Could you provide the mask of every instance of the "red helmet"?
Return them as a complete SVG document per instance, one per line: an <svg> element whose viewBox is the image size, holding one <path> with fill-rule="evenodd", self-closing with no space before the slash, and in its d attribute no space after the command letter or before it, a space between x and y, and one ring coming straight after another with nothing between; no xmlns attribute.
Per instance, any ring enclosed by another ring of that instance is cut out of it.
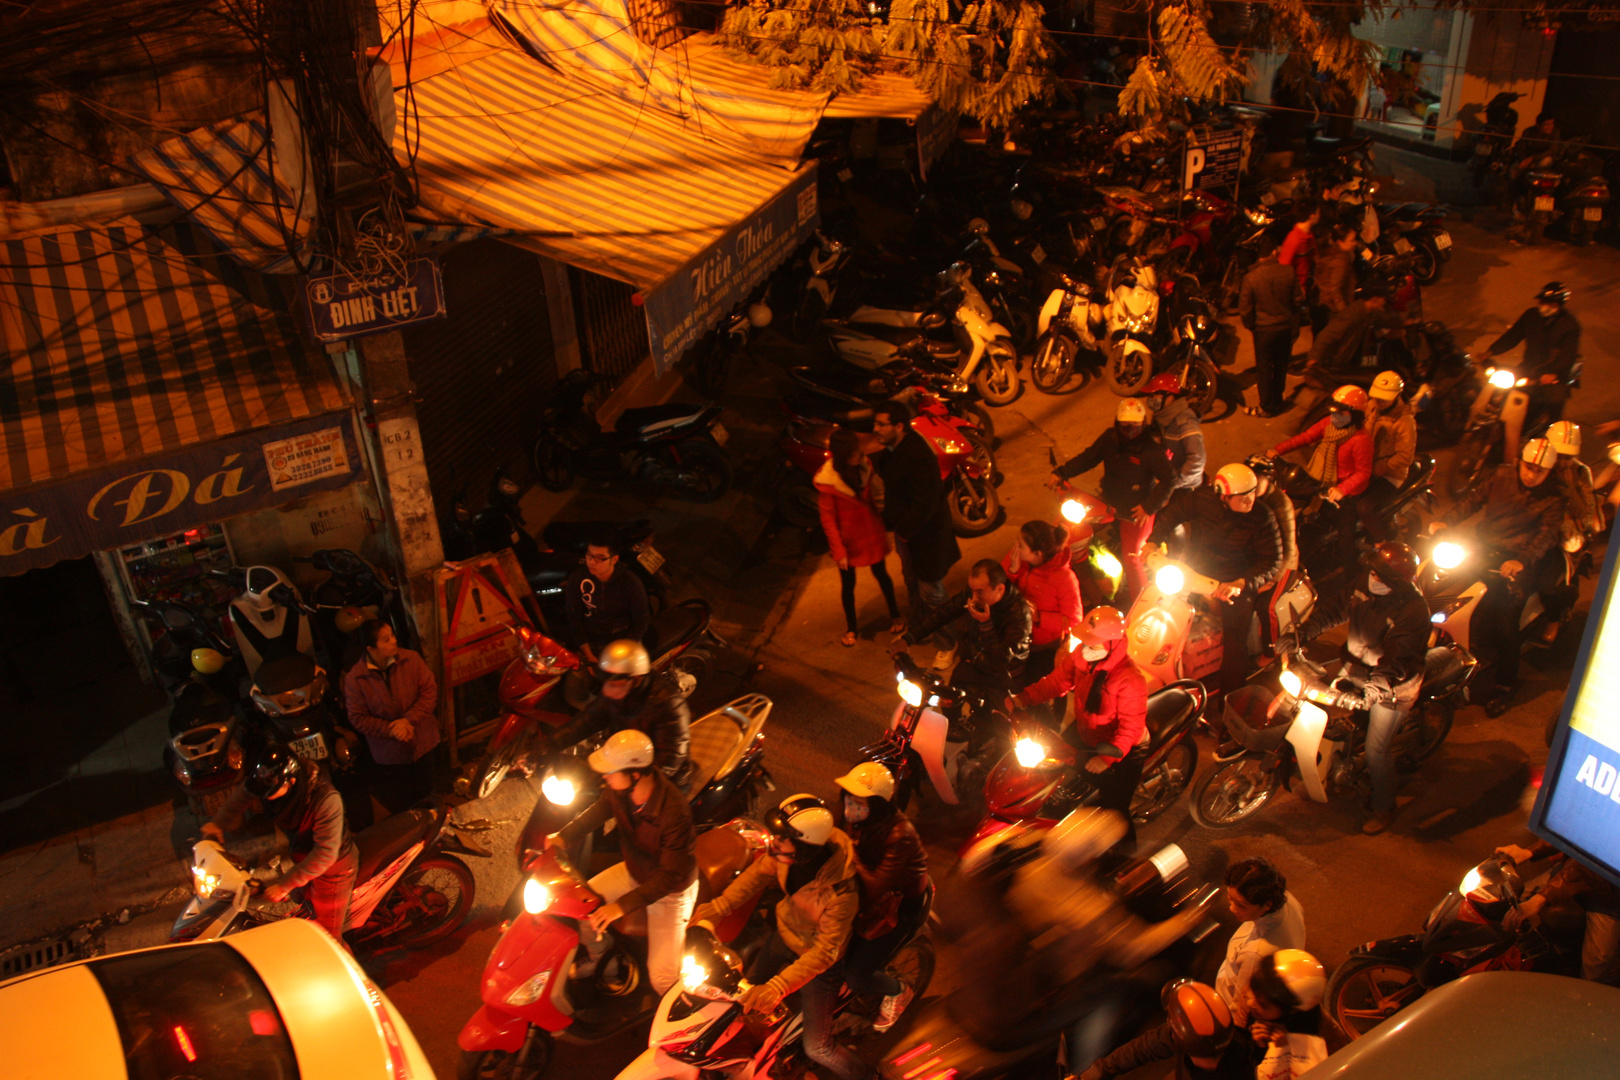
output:
<svg viewBox="0 0 1620 1080"><path fill-rule="evenodd" d="M1177 395L1184 393L1184 386L1180 376L1172 373L1162 373L1152 377L1141 392L1145 395L1150 395L1158 393Z"/></svg>
<svg viewBox="0 0 1620 1080"><path fill-rule="evenodd" d="M1126 625L1125 618L1118 609L1107 606L1098 606L1085 613L1072 633L1084 645L1095 647L1107 647L1125 637Z"/></svg>

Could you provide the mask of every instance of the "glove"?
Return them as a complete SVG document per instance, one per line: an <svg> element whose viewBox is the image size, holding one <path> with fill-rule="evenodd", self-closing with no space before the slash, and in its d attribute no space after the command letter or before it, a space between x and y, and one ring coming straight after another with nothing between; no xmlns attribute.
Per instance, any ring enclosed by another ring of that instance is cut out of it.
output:
<svg viewBox="0 0 1620 1080"><path fill-rule="evenodd" d="M774 979L763 984L750 987L740 1000L746 1012L755 1012L768 1015L780 1004L784 995Z"/></svg>
<svg viewBox="0 0 1620 1080"><path fill-rule="evenodd" d="M1275 646L1276 653L1295 653L1299 651L1299 642L1296 634L1283 634L1276 639Z"/></svg>

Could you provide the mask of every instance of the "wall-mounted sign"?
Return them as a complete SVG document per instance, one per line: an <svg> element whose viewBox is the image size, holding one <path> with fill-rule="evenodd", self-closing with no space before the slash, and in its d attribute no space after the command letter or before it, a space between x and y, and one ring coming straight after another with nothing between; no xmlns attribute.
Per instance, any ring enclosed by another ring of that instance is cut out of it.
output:
<svg viewBox="0 0 1620 1080"><path fill-rule="evenodd" d="M304 283L303 302L314 337L321 342L338 341L446 317L441 273L436 259L420 258L407 262L403 274L361 278L345 274L311 276Z"/></svg>

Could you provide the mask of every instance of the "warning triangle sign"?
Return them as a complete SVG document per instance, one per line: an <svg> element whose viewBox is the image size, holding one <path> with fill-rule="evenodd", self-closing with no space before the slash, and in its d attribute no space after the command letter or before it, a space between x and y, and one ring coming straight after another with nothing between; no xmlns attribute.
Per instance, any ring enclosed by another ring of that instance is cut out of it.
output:
<svg viewBox="0 0 1620 1080"><path fill-rule="evenodd" d="M525 621L508 598L477 570L465 567L456 598L445 647L452 648L483 637L494 631Z"/></svg>

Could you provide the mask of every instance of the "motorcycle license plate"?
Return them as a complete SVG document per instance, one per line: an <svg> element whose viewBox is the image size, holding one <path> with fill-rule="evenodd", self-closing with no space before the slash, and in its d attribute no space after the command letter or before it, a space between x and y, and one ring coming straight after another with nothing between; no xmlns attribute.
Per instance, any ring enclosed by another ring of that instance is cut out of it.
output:
<svg viewBox="0 0 1620 1080"><path fill-rule="evenodd" d="M1030 251L1031 259L1038 265L1044 263L1046 258L1046 254L1043 247L1037 245Z"/></svg>
<svg viewBox="0 0 1620 1080"><path fill-rule="evenodd" d="M1490 157L1493 153L1493 144L1488 141L1481 141L1475 145L1475 155L1482 157Z"/></svg>
<svg viewBox="0 0 1620 1080"><path fill-rule="evenodd" d="M1554 196L1536 196L1534 202L1534 211L1553 211L1555 202Z"/></svg>
<svg viewBox="0 0 1620 1080"><path fill-rule="evenodd" d="M1593 221L1598 221L1602 220L1603 212L1602 208L1594 206L1583 208L1583 214L1584 220Z"/></svg>
<svg viewBox="0 0 1620 1080"><path fill-rule="evenodd" d="M721 423L716 422L711 429L711 434L715 442L719 445L724 446L730 435Z"/></svg>
<svg viewBox="0 0 1620 1080"><path fill-rule="evenodd" d="M1107 223L1104 217L1098 216L1090 219L1090 224L1093 231L1099 231L1103 230Z"/></svg>
<svg viewBox="0 0 1620 1080"><path fill-rule="evenodd" d="M1403 238L1398 238L1394 240L1393 246L1398 253L1403 255L1411 252L1411 243Z"/></svg>
<svg viewBox="0 0 1620 1080"><path fill-rule="evenodd" d="M1434 236L1434 241L1437 247L1441 250L1449 250L1452 246L1452 240L1448 233L1438 232Z"/></svg>
<svg viewBox="0 0 1620 1080"><path fill-rule="evenodd" d="M308 759L324 759L329 755L322 733L317 732L310 735L290 742L289 747L296 756Z"/></svg>
<svg viewBox="0 0 1620 1080"><path fill-rule="evenodd" d="M649 544L642 547L637 556L639 562L649 574L656 574L665 562L665 557Z"/></svg>

